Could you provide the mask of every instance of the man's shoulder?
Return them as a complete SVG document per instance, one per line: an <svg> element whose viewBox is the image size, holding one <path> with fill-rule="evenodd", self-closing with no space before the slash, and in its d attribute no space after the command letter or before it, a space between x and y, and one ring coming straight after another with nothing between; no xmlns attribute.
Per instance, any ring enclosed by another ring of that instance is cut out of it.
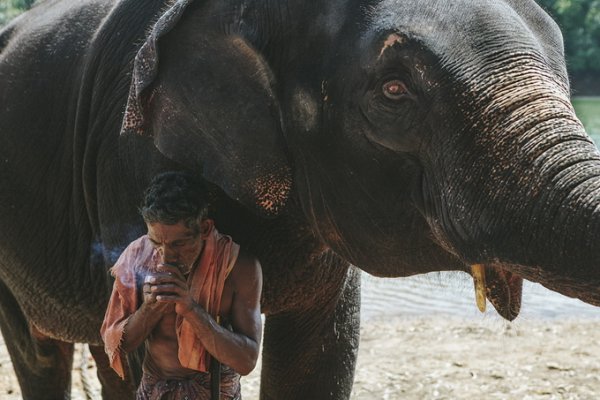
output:
<svg viewBox="0 0 600 400"><path fill-rule="evenodd" d="M129 248L141 248L149 246L151 246L151 243L147 234L144 234L133 241L126 247Z"/></svg>
<svg viewBox="0 0 600 400"><path fill-rule="evenodd" d="M148 248L152 246L147 234L144 234L131 242L125 247L121 253L121 255L129 253L135 253L143 251Z"/></svg>
<svg viewBox="0 0 600 400"><path fill-rule="evenodd" d="M247 282L254 279L262 279L262 268L260 263L258 259L253 255L240 249L237 259L231 272L230 276L234 281L238 281L242 283Z"/></svg>
<svg viewBox="0 0 600 400"><path fill-rule="evenodd" d="M129 244L123 251L118 259L111 269L111 273L115 276L126 272L133 268L146 263L152 258L154 249L147 235L143 235Z"/></svg>
<svg viewBox="0 0 600 400"><path fill-rule="evenodd" d="M259 260L252 254L247 252L242 249L240 249L237 259L235 263L234 268L242 267L240 269L260 270L261 266Z"/></svg>

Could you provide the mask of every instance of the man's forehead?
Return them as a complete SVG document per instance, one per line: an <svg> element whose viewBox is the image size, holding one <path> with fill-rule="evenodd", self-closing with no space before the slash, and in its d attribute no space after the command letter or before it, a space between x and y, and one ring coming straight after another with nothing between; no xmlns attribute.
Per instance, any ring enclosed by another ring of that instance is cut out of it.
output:
<svg viewBox="0 0 600 400"><path fill-rule="evenodd" d="M164 224L159 222L153 223L147 223L148 232L149 236L156 238L183 238L192 237L196 235L197 231L189 227L182 220L176 224Z"/></svg>

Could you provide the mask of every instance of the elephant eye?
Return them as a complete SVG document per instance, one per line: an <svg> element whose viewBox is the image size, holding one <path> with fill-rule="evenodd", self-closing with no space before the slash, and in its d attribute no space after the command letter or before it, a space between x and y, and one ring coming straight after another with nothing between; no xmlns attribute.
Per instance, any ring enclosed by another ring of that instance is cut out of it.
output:
<svg viewBox="0 0 600 400"><path fill-rule="evenodd" d="M408 88L406 86L402 81L398 80L391 80L384 83L382 87L382 90L385 97L391 100L398 100L402 99L405 95L409 94Z"/></svg>

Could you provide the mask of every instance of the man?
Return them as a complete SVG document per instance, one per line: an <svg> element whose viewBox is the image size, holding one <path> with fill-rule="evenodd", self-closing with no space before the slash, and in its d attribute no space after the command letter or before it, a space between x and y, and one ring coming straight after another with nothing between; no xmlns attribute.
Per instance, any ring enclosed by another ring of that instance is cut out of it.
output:
<svg viewBox="0 0 600 400"><path fill-rule="evenodd" d="M145 342L146 346L142 380L136 395L136 399L211 399L210 366L212 356L224 365L220 370L220 399L241 399L239 377L251 372L257 361L261 336L260 297L262 285L261 266L255 258L239 251L239 246L229 237L218 233L212 220L207 217L208 202L206 189L190 175L182 172L167 172L156 177L147 190L140 211L147 226L148 233L130 244L110 271L116 279L101 331L112 367L123 379L125 375L124 356ZM233 330L225 329L229 324Z"/></svg>

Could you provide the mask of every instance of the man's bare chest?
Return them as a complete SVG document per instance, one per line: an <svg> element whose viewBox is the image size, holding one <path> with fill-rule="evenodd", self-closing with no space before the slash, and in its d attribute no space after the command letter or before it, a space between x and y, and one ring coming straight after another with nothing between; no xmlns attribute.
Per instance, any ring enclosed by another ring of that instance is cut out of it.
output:
<svg viewBox="0 0 600 400"><path fill-rule="evenodd" d="M176 333L176 326L177 314L174 312L174 306L172 312L166 313L156 326L152 333L155 338L165 338L163 339L171 338L175 341ZM221 321L231 321L231 316L234 292L233 285L229 278L225 283L221 298L220 310L219 315Z"/></svg>

